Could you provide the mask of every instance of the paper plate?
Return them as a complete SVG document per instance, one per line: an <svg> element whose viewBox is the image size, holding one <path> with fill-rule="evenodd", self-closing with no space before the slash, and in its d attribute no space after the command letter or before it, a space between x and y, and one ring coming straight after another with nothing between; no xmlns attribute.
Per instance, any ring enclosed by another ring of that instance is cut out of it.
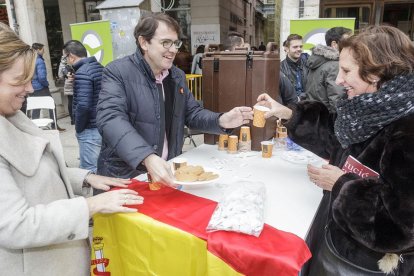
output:
<svg viewBox="0 0 414 276"><path fill-rule="evenodd" d="M304 150L300 151L284 151L281 156L282 159L295 164L314 164L322 161L323 159L311 152L309 151Z"/></svg>
<svg viewBox="0 0 414 276"><path fill-rule="evenodd" d="M210 180L203 181L187 182L186 182L175 180L174 183L185 186L197 186L212 183L217 182L221 177L220 173L215 169L207 167L203 167L204 171L207 172L211 172L218 175L218 177L214 179Z"/></svg>

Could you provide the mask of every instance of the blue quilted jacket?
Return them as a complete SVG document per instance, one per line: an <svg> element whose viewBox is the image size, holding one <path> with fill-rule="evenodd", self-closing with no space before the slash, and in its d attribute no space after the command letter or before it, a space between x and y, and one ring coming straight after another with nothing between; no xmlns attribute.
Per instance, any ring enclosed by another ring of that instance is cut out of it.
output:
<svg viewBox="0 0 414 276"><path fill-rule="evenodd" d="M75 124L75 129L77 133L79 133L86 129L96 128L96 108L101 88L101 83L103 67L96 59L95 57L88 57L80 60L73 65L75 72L73 103L73 113Z"/></svg>
<svg viewBox="0 0 414 276"><path fill-rule="evenodd" d="M44 60L42 56L38 54L36 60L35 67L35 71L32 80L32 85L34 90L40 90L49 87L49 84L47 80L47 73L46 66Z"/></svg>

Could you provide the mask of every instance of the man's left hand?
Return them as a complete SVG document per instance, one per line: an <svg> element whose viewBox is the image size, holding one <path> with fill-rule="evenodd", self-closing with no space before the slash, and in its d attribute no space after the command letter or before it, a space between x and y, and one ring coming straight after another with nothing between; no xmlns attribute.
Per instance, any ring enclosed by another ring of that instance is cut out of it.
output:
<svg viewBox="0 0 414 276"><path fill-rule="evenodd" d="M241 126L241 125L249 123L249 121L253 119L253 112L251 107L242 106L240 107L236 107L220 116L219 121L219 123L220 127L228 129L235 128Z"/></svg>

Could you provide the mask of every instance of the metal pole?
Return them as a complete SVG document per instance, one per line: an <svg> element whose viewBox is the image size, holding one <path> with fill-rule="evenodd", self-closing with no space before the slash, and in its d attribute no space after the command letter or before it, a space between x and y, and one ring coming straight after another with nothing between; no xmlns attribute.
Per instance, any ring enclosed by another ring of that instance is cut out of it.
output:
<svg viewBox="0 0 414 276"><path fill-rule="evenodd" d="M9 0L11 15L12 27L16 34L19 35L19 26L17 22L17 18L15 10L14 0Z"/></svg>
<svg viewBox="0 0 414 276"><path fill-rule="evenodd" d="M299 18L303 18L304 16L304 0L299 0Z"/></svg>

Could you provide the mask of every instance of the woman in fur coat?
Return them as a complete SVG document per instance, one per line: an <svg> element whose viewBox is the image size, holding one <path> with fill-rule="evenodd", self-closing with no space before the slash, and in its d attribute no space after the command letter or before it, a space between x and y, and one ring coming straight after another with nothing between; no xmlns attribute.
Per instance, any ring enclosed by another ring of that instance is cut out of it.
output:
<svg viewBox="0 0 414 276"><path fill-rule="evenodd" d="M89 219L96 213L135 212L137 210L123 206L143 203L142 198L134 191L127 189L112 191L88 198L82 196L91 187L108 190L110 186L127 187L129 180L118 179L89 174L86 170L66 167L58 132L39 129L20 110L26 96L34 91L31 82L34 71L36 55L8 26L0 22L0 184L0 275L90 275L90 250L88 241Z"/></svg>
<svg viewBox="0 0 414 276"><path fill-rule="evenodd" d="M414 275L414 61L414 46L408 37L396 28L387 26L373 26L341 42L339 63L340 67L336 82L344 88L346 95L337 102L337 114L330 114L323 104L316 102L304 101L288 108L280 105L266 94L259 95L258 102L271 108L266 117L274 116L281 118L288 130L289 135L294 141L323 158L329 159L329 165L324 165L320 168L308 164L308 174L312 182L324 190L324 196L307 238L313 257L301 275Z"/></svg>

